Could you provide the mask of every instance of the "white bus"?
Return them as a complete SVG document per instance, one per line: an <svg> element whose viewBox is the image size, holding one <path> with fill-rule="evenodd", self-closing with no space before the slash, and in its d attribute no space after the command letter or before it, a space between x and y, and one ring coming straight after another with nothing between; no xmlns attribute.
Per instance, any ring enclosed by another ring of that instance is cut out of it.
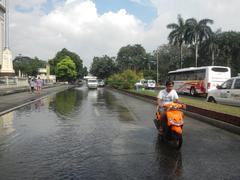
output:
<svg viewBox="0 0 240 180"><path fill-rule="evenodd" d="M185 93L189 94L193 96L198 94L202 94L207 95L208 92L214 89L216 89L216 86L221 84L228 79L231 78L231 71L229 67L219 66L205 66L201 67L193 67L175 70L176 71L170 71L168 74L170 80L174 81L174 87L178 93Z"/></svg>

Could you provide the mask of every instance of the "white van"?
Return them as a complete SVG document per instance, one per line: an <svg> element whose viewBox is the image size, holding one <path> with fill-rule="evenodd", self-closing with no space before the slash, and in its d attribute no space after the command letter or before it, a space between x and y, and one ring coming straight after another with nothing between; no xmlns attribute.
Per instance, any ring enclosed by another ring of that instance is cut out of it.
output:
<svg viewBox="0 0 240 180"><path fill-rule="evenodd" d="M98 86L98 82L96 78L91 78L87 80L87 87L90 89L96 89Z"/></svg>
<svg viewBox="0 0 240 180"><path fill-rule="evenodd" d="M224 82L222 85L216 87L218 88L209 92L207 97L207 101L212 102L226 104L231 105L240 106L240 76L236 77L234 77Z"/></svg>

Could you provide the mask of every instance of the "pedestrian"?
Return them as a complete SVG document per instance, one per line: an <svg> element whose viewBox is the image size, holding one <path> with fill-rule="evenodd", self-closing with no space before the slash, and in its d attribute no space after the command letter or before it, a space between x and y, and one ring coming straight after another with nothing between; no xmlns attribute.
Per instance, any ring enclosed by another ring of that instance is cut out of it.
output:
<svg viewBox="0 0 240 180"><path fill-rule="evenodd" d="M28 77L28 81L27 79L28 83L29 91L31 94L31 77Z"/></svg>
<svg viewBox="0 0 240 180"><path fill-rule="evenodd" d="M38 94L42 93L41 92L42 85L42 81L39 76L38 79L36 81L36 89Z"/></svg>
<svg viewBox="0 0 240 180"><path fill-rule="evenodd" d="M35 82L33 78L30 80L31 93L33 93L34 92Z"/></svg>

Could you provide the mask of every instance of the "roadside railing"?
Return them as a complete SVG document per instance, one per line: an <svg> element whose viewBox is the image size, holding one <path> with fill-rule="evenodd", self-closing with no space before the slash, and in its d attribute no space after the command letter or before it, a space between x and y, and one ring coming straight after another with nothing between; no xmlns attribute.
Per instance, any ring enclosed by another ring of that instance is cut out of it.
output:
<svg viewBox="0 0 240 180"><path fill-rule="evenodd" d="M0 77L0 89L9 88L19 87L23 87L28 85L27 78L18 77L14 76L14 77L7 76L4 76Z"/></svg>

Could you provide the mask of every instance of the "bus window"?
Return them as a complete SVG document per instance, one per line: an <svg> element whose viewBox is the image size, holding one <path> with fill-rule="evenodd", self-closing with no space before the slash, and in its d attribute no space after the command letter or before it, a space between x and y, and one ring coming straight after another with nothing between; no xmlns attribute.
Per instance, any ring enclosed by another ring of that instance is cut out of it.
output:
<svg viewBox="0 0 240 180"><path fill-rule="evenodd" d="M213 67L212 70L212 71L219 72L228 72L228 69L226 68L217 67Z"/></svg>
<svg viewBox="0 0 240 180"><path fill-rule="evenodd" d="M200 70L199 70L195 72L196 74L196 80L204 80L205 78L205 76L206 72L205 74L206 70L204 69Z"/></svg>
<svg viewBox="0 0 240 180"><path fill-rule="evenodd" d="M196 80L196 78L193 71L189 71L187 75L187 80Z"/></svg>

